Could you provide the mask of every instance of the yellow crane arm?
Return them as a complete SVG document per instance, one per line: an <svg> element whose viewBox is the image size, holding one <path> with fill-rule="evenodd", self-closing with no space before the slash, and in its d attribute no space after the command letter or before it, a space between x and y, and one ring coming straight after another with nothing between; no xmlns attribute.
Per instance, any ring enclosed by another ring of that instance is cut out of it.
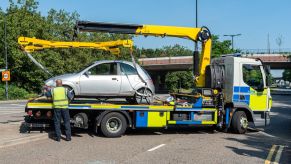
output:
<svg viewBox="0 0 291 164"><path fill-rule="evenodd" d="M146 25L140 25L118 24L100 22L96 22L80 21L76 25L76 32L82 31L91 32L107 32L112 33L131 34L149 36L158 36L163 37L167 36L181 38L189 39L195 42L202 42L202 51L200 63L199 68L199 76L195 78L196 86L201 87L205 86L205 70L206 66L210 64L211 50L211 44L212 44L210 31L206 28L202 27L203 28L182 27L170 26Z"/></svg>
<svg viewBox="0 0 291 164"><path fill-rule="evenodd" d="M133 46L133 41L131 40L121 40L102 42L71 42L53 41L43 40L34 38L24 37L18 37L18 42L25 51L30 52L51 48L84 48L97 49L101 50L110 51L112 54L119 55L120 51L119 48L120 46L128 48L132 48Z"/></svg>

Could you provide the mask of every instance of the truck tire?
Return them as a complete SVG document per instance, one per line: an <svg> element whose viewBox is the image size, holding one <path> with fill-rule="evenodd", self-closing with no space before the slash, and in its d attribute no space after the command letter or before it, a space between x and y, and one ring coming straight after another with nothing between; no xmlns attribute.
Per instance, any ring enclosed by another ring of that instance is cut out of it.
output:
<svg viewBox="0 0 291 164"><path fill-rule="evenodd" d="M247 117L244 111L238 111L234 113L232 120L232 128L233 132L238 134L242 134L246 133L248 125L248 122Z"/></svg>
<svg viewBox="0 0 291 164"><path fill-rule="evenodd" d="M101 122L101 131L104 135L105 136L110 138L119 137L122 135L123 135L127 128L127 122L125 118L122 114L116 112L113 112L106 114L103 118Z"/></svg>

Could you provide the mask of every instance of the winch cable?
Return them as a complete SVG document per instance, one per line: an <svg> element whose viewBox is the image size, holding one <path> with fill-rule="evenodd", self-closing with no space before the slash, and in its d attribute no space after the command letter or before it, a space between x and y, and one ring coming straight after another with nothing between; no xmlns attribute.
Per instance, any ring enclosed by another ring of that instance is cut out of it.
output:
<svg viewBox="0 0 291 164"><path fill-rule="evenodd" d="M51 78L52 76L53 78L53 74L49 72L47 68L46 68L41 64L34 58L33 57L29 52L25 51L24 50L25 53L29 58L32 62L45 72L49 74Z"/></svg>
<svg viewBox="0 0 291 164"><path fill-rule="evenodd" d="M128 79L131 86L135 91L135 94L141 97L140 104L144 98L148 104L152 101L149 100L150 94L148 92L148 88L149 88L147 83L140 74L137 68L135 59L133 55L133 50L131 47L130 51L130 54L133 65L136 71L138 76L145 85L144 92L145 93L141 93L136 90L131 84L129 79L127 75L127 73L125 73Z"/></svg>

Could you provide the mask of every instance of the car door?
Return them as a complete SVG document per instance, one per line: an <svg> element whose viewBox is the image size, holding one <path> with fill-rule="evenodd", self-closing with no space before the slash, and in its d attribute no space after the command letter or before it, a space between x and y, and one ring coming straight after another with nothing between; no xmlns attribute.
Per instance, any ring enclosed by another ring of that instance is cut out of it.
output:
<svg viewBox="0 0 291 164"><path fill-rule="evenodd" d="M113 62L111 63L104 63L98 64L92 67L85 73L80 77L80 81L81 95L90 95L95 96L93 95L99 96L114 95L119 95L121 84L121 80L120 75L117 74L117 63Z"/></svg>

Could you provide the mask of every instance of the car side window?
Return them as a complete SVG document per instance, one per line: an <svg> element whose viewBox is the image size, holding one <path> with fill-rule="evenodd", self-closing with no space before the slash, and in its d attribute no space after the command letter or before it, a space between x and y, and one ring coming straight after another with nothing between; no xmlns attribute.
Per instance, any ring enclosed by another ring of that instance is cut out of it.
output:
<svg viewBox="0 0 291 164"><path fill-rule="evenodd" d="M264 83L264 82L261 70L259 65L255 65L245 64L243 66L243 81L248 85L254 89L256 90L263 87Z"/></svg>
<svg viewBox="0 0 291 164"><path fill-rule="evenodd" d="M121 68L121 72L126 75L136 75L137 73L136 69L133 67L127 64L121 63L120 62Z"/></svg>
<svg viewBox="0 0 291 164"><path fill-rule="evenodd" d="M104 64L100 64L95 66L89 70L91 73L91 75L117 75L117 64L115 63L102 63Z"/></svg>

